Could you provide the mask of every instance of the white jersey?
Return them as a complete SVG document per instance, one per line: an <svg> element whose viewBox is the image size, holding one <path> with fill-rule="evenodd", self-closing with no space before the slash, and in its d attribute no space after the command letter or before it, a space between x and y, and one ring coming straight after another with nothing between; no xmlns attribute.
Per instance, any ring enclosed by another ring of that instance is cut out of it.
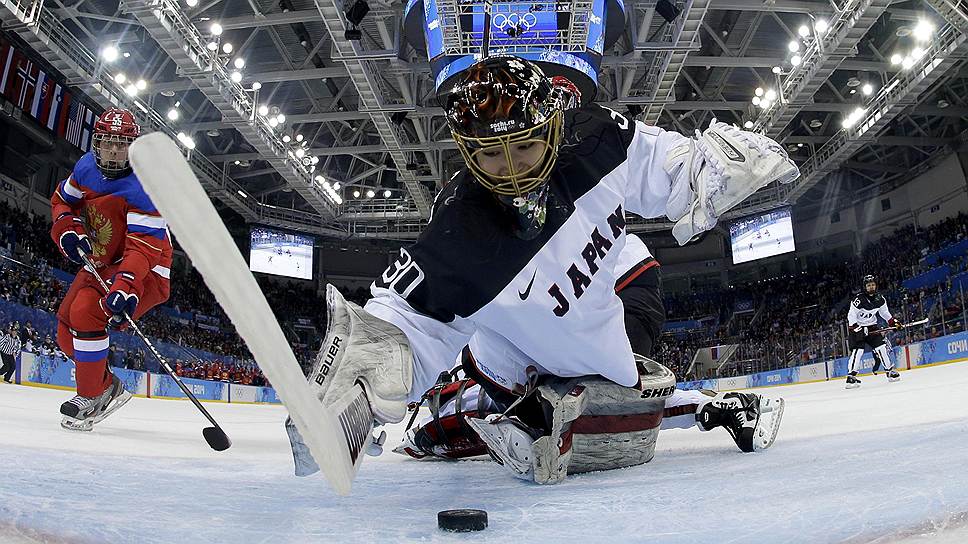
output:
<svg viewBox="0 0 968 544"><path fill-rule="evenodd" d="M686 138L682 135L632 121L604 107L595 105L566 111L565 135L551 180L546 222L537 238L522 240L512 232L505 208L464 170L441 193L431 222L414 245L406 249L371 287L373 297L365 306L366 311L399 327L408 337L414 357L413 401L432 386L440 372L451 369L454 359L475 333L485 336L518 362L532 364L545 372L563 377L598 374L627 387L637 383L638 375L624 325L623 304L615 293L617 264L627 241L625 215L626 210L647 218L665 215L670 195L681 190L663 168L670 150Z"/></svg>
<svg viewBox="0 0 968 544"><path fill-rule="evenodd" d="M869 295L865 292L855 296L850 305L847 318L848 326L868 327L877 325L879 316L886 322L892 321L892 315L888 309L886 300L881 294Z"/></svg>

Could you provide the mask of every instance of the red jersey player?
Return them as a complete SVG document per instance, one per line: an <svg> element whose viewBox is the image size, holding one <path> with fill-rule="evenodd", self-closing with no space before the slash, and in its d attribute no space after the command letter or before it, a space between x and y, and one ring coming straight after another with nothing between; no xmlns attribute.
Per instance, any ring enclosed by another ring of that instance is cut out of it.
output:
<svg viewBox="0 0 968 544"><path fill-rule="evenodd" d="M84 267L79 271L58 310L58 346L75 362L77 395L61 405L64 429L87 431L123 405L131 396L122 383L106 366L109 343L108 329L123 327L126 313L135 319L168 299L172 246L166 223L144 191L128 162L128 146L140 133L140 128L129 110L110 108L99 117L94 128L92 152L83 155L68 178L59 184L51 199L53 224L50 232L54 242L69 260L81 264L80 252L87 254L111 289L105 294L93 274Z"/></svg>

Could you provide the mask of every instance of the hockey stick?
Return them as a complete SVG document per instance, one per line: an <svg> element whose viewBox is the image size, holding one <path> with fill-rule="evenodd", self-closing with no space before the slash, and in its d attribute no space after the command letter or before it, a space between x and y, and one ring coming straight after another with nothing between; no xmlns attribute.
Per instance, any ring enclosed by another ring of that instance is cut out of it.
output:
<svg viewBox="0 0 968 544"><path fill-rule="evenodd" d="M930 320L926 318L917 321L905 324L901 324L900 329L912 327L925 324ZM877 334L897 330L900 328L888 327L872 331L867 334Z"/></svg>
<svg viewBox="0 0 968 544"><path fill-rule="evenodd" d="M167 362L140 329L133 319L125 311L124 316L132 329L140 338L159 362L168 375L174 380L181 390L214 426L203 428L203 436L211 448L217 451L223 451L231 447L231 441L224 431L200 402L181 380ZM94 264L87 255L79 251L86 268L92 273L106 294L111 290L97 271Z"/></svg>
<svg viewBox="0 0 968 544"><path fill-rule="evenodd" d="M318 399L309 384L263 293L205 191L177 145L164 133L154 133L138 138L130 147L129 155L132 166L143 186L212 292L288 410L291 418L330 485L340 494L347 495L362 459L361 451L367 439L373 419L363 388L357 383L334 398Z"/></svg>

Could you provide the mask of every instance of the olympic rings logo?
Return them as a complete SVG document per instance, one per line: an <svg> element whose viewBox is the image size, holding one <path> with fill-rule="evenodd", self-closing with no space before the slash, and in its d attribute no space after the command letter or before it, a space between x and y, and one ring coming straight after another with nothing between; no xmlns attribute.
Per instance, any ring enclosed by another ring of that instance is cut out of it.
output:
<svg viewBox="0 0 968 544"><path fill-rule="evenodd" d="M498 13L492 16L492 25L499 30L505 30L510 29L528 31L537 24L537 19L534 13L529 11L523 14L515 13L506 14L502 13Z"/></svg>

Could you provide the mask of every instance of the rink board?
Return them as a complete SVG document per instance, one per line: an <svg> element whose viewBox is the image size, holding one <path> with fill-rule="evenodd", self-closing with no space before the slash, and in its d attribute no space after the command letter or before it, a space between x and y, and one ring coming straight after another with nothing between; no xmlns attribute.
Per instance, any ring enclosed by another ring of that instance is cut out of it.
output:
<svg viewBox="0 0 968 544"><path fill-rule="evenodd" d="M22 352L16 372L17 383L40 387L69 390L74 390L76 386L74 364L68 360ZM266 403L280 403L279 399L272 388L251 386L188 378L182 378L182 381L199 400L215 402ZM157 374L112 367L112 371L125 383L126 389L137 396L166 399L183 399L187 398L171 377L166 374Z"/></svg>
<svg viewBox="0 0 968 544"><path fill-rule="evenodd" d="M806 383L842 378L847 374L848 362L847 356L829 361L735 377L701 380L678 383L679 389L705 389L723 391ZM968 360L968 332L962 332L894 348L890 351L897 368L902 371L920 367ZM72 389L76 387L73 362L23 352L20 358L16 373L17 383L49 388ZM281 403L275 391L269 387L260 387L186 378L181 379L197 398L207 401L241 403ZM170 376L116 368L112 370L124 381L128 390L139 396L169 399L185 399L184 395ZM868 351L861 359L859 374L870 374L874 364L873 355Z"/></svg>

